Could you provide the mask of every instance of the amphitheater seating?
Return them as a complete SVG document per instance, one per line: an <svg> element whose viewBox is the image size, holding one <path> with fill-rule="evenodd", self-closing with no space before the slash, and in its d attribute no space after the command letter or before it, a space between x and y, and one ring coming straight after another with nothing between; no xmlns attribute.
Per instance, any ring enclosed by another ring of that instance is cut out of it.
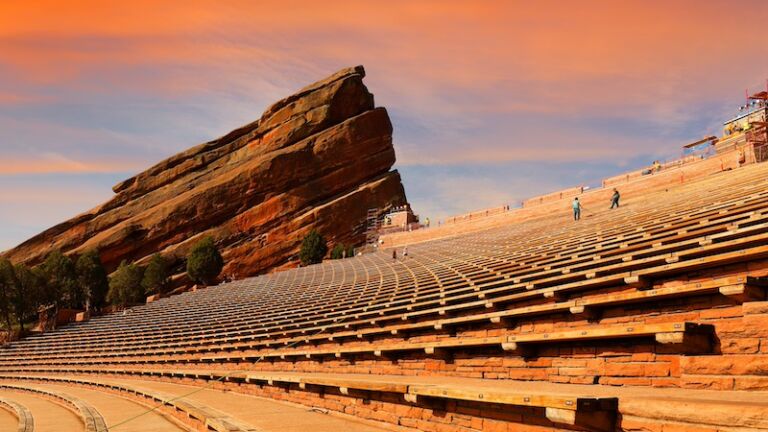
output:
<svg viewBox="0 0 768 432"><path fill-rule="evenodd" d="M768 166L754 165L634 196L616 210L600 209L574 223L565 211L409 246L409 257L393 260L388 251L242 280L179 295L19 341L0 351L0 384L17 385L39 382L92 386L165 404L167 393L135 388L121 380L154 380L201 385L310 405L404 430L515 430L545 428L601 430L630 429L662 430L666 420L682 428L768 428L750 412L741 417L717 416L717 402L739 397L754 412L768 412L759 397L768 390L768 379L761 375L768 362L768 310L766 292L768 285ZM232 414L195 403L168 405L217 431L251 427ZM679 387L688 406L710 406L704 422L691 412L663 407Z"/></svg>
<svg viewBox="0 0 768 432"><path fill-rule="evenodd" d="M6 399L0 398L0 407L9 410L18 420L18 425L17 432L34 432L34 420L28 408L16 402Z"/></svg>
<svg viewBox="0 0 768 432"><path fill-rule="evenodd" d="M97 381L72 378L42 377L25 377L26 381L49 382L86 385L106 388L114 391L128 393L132 395L145 398L153 402L170 406L179 411L184 413L190 418L196 420L208 430L220 432L238 432L255 431L256 429L209 407L183 399L178 399L173 396L156 391L150 392L134 387ZM12 385L0 385L0 388L4 388L41 393L61 399L73 406L80 412L88 432L107 431L107 426L100 414L92 407L84 402L61 394L29 387L24 387Z"/></svg>
<svg viewBox="0 0 768 432"><path fill-rule="evenodd" d="M85 432L107 432L108 430L105 422L101 414L88 403L84 401L62 393L23 385L6 384L2 383L0 389L28 392L42 395L45 397L58 400L71 407L78 412L85 427ZM24 424L26 424L30 417L28 412L25 412Z"/></svg>
<svg viewBox="0 0 768 432"><path fill-rule="evenodd" d="M218 373L214 371L191 370L187 371L136 371L135 375L167 376L196 379L225 379L229 381L255 383L261 382L271 385L296 385L303 389L309 386L333 387L343 394L353 391L399 393L406 400L415 401L420 397L469 400L520 406L544 408L551 419L573 425L577 424L575 412L588 412L594 417L590 420L592 424L606 422L616 408L616 398L581 397L570 394L537 394L528 386L522 389L497 389L460 385L432 380L397 377L376 377L364 376L352 377L345 375L278 373ZM68 383L101 387L144 397L163 404L168 404L199 420L212 430L221 431L246 431L252 428L207 407L185 401L176 401L171 395L155 392L150 392L122 384L79 377L60 377L40 375L12 375L2 377L8 379L22 379L28 381ZM131 371L110 371L134 375Z"/></svg>

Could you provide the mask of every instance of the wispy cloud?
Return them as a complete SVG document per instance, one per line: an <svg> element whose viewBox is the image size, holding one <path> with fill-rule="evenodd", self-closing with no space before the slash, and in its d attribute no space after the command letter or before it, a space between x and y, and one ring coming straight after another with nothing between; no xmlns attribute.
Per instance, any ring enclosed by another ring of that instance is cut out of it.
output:
<svg viewBox="0 0 768 432"><path fill-rule="evenodd" d="M26 173L132 173L182 149L214 137L257 117L268 104L343 66L364 64L368 70L367 85L393 116L399 164L410 176L434 166L517 164L542 168L560 162L535 184L554 188L572 178L551 179L569 163L582 165L609 159L612 169L641 162L641 158L675 155L680 144L718 130L718 121L741 102L742 88L763 82L768 72L768 47L755 42L757 28L745 26L745 13L753 24L768 21L768 5L760 0L739 2L682 0L610 2L587 0L569 6L554 0L532 2L435 0L375 2L282 0L209 2L204 0L111 2L80 0L76 2L7 0L0 5L0 172L20 176ZM417 205L463 210L516 194L488 192L480 202L458 199L461 189L445 182L432 188L447 198L431 199L425 194L411 194ZM477 190L492 191L505 176L473 176Z"/></svg>
<svg viewBox="0 0 768 432"><path fill-rule="evenodd" d="M91 161L85 162L71 159L61 155L53 153L44 153L34 160L26 159L15 160L11 158L0 160L0 176L27 174L76 174L99 173L129 173L137 171L141 169L142 165L138 163L127 163L123 161L111 160L113 161Z"/></svg>
<svg viewBox="0 0 768 432"><path fill-rule="evenodd" d="M121 175L105 174L68 174L64 175L42 174L22 174L10 176L0 176L0 227L0 251L8 249L55 223L65 220L94 207L111 196L110 186L121 179Z"/></svg>

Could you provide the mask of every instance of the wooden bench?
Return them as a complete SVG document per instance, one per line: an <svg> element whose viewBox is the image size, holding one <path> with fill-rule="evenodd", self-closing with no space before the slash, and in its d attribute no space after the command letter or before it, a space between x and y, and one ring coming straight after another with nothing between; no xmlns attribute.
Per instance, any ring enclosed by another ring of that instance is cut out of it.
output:
<svg viewBox="0 0 768 432"><path fill-rule="evenodd" d="M635 324L623 326L604 326L598 325L553 333L537 333L491 337L447 337L435 342L420 342L389 344L378 344L372 343L345 347L343 345L330 349L298 350L281 350L247 353L233 353L229 355L203 356L199 359L203 362L251 361L275 358L283 359L294 358L307 358L327 356L341 357L347 355L369 354L379 357L406 351L422 351L431 355L444 353L449 349L461 349L494 346L510 351L521 351L521 355L528 355L528 351L522 349L521 345L544 344L554 342L627 338L632 337L654 337L659 344L679 344L687 352L705 352L711 348L709 340L711 327L683 322L673 322L661 324Z"/></svg>
<svg viewBox="0 0 768 432"><path fill-rule="evenodd" d="M598 431L612 431L618 404L616 397L598 397L591 395L578 395L570 391L559 393L550 391L538 392L528 383L508 381L497 387L492 385L481 387L467 386L462 379L453 380L448 378L438 380L422 377L380 376L341 374L281 373L241 371L228 372L205 370L182 370L173 371L123 370L122 375L168 376L206 380L226 380L273 386L294 386L301 390L308 391L313 387L334 388L342 395L350 395L356 392L381 392L399 394L405 404L420 404L420 399L457 400L537 408L542 409L546 418L556 423L579 426ZM43 375L0 375L0 379L9 379L72 383L102 387L128 392L152 399L160 403L169 404L200 419L217 431L237 431L249 429L223 429L215 426L221 424L241 424L229 419L214 416L215 411L199 405L189 404L187 400L175 401L170 396L155 392L148 392L138 388L119 383L112 383L108 379L92 380L79 377L59 377ZM560 386L564 391L569 386Z"/></svg>

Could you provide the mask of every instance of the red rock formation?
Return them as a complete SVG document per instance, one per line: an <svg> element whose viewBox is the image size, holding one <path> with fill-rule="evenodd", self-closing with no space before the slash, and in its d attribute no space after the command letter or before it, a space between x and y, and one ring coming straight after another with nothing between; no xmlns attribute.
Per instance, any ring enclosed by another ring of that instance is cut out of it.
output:
<svg viewBox="0 0 768 432"><path fill-rule="evenodd" d="M264 272L276 267L295 264L301 239L313 228L324 234L331 244L338 242L358 244L363 241L367 209L404 204L406 200L399 174L391 170L395 157L392 141L392 126L385 108L375 108L373 97L363 83L364 68L346 68L270 106L260 119L217 139L182 152L115 186L116 195L103 205L47 230L6 253L13 262L38 263L54 248L73 255L90 248L98 248L104 263L112 270L124 259L142 261L155 252L184 256L191 245L203 236L212 235L222 250L227 264L224 273L245 276Z"/></svg>

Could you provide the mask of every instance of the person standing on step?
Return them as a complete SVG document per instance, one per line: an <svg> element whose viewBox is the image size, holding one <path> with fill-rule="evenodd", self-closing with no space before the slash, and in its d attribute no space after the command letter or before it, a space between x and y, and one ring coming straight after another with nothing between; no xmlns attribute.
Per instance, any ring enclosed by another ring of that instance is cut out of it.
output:
<svg viewBox="0 0 768 432"><path fill-rule="evenodd" d="M392 257L396 262L397 258L397 250L395 249L393 249L392 253Z"/></svg>
<svg viewBox="0 0 768 432"><path fill-rule="evenodd" d="M578 197L575 197L572 203L573 213L574 220L576 221L580 220L581 209L582 207L579 201Z"/></svg>
<svg viewBox="0 0 768 432"><path fill-rule="evenodd" d="M402 254L404 259L407 258L408 254L408 248L406 245L403 249L403 250Z"/></svg>
<svg viewBox="0 0 768 432"><path fill-rule="evenodd" d="M613 194L611 198L611 209L620 207L619 206L620 194L616 188L613 189Z"/></svg>

